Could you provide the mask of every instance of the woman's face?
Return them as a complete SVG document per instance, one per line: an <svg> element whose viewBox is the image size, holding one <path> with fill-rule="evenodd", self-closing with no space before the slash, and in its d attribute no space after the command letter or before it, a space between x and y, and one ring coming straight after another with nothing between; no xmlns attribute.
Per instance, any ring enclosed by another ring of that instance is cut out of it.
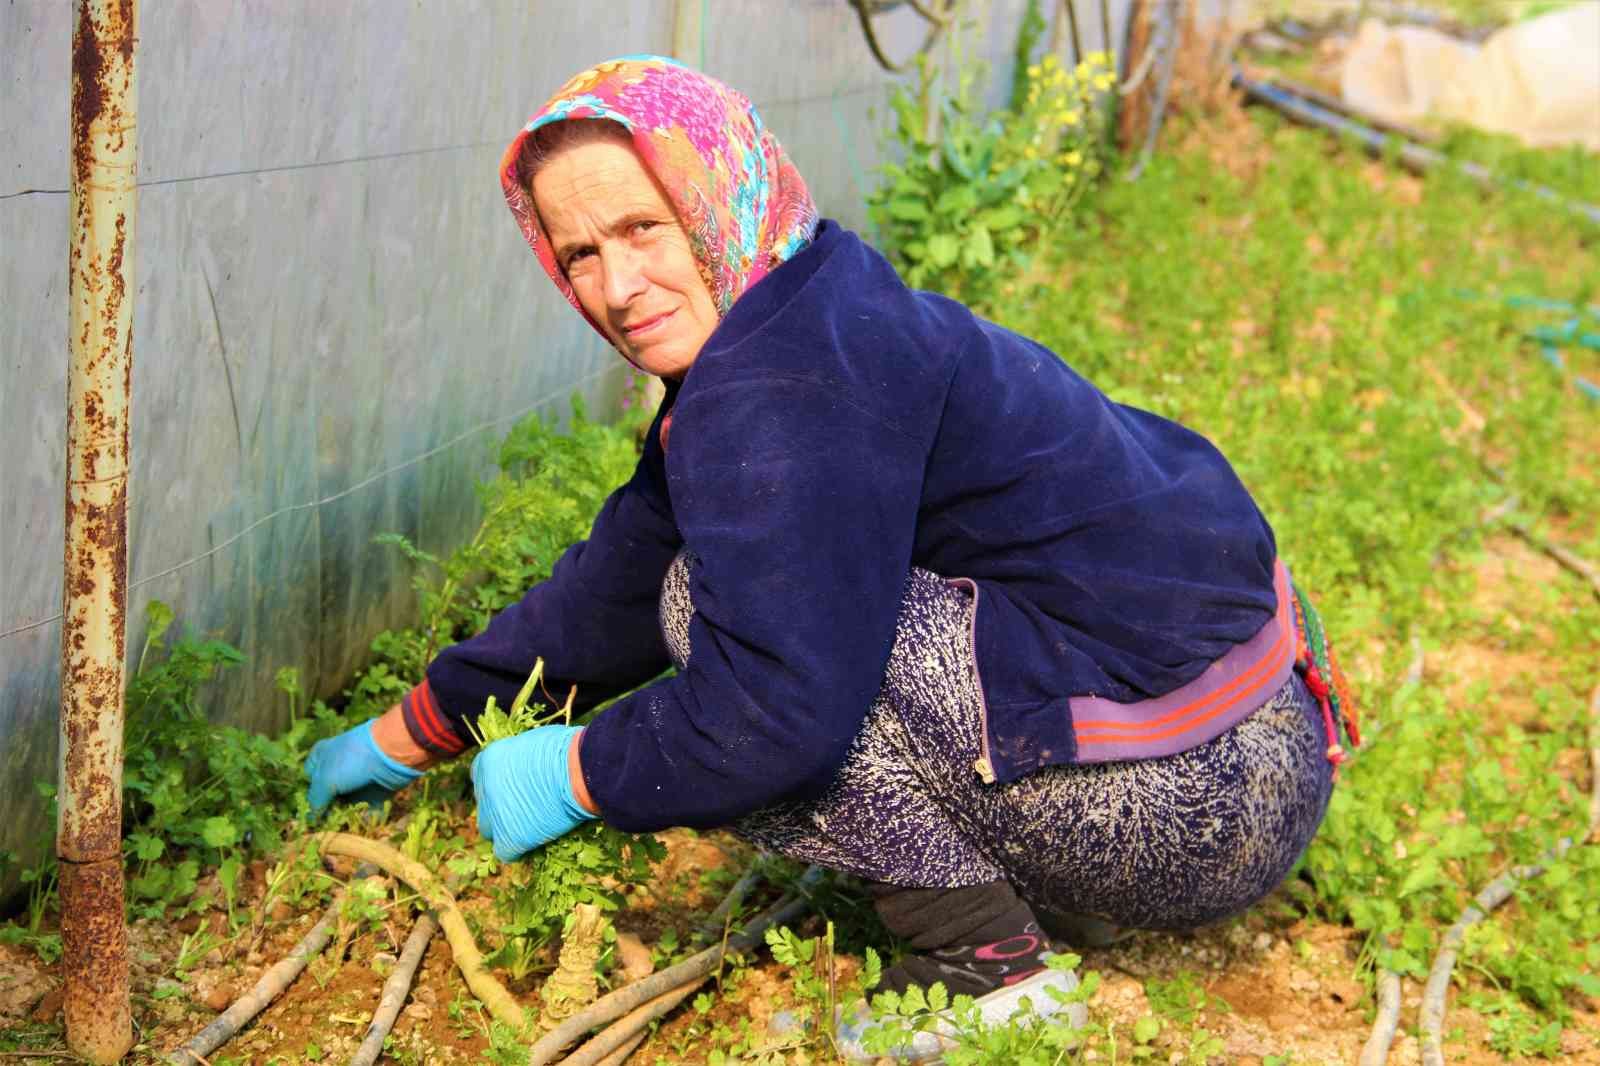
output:
<svg viewBox="0 0 1600 1066"><path fill-rule="evenodd" d="M606 139L562 149L539 170L531 183L535 204L557 259L582 305L628 359L643 370L662 377L681 379L718 323L715 306L692 253L686 235L664 195L629 145Z"/></svg>

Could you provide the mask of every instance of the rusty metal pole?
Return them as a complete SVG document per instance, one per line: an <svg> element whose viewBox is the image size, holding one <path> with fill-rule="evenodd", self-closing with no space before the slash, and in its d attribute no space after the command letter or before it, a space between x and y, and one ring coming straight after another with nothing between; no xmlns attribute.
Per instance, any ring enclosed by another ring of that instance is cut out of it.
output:
<svg viewBox="0 0 1600 1066"><path fill-rule="evenodd" d="M77 0L72 45L69 344L59 784L56 848L60 873L67 1043L73 1052L95 1063L116 1063L132 1046L121 832L127 569L127 504L135 204L136 84L135 80L136 0Z"/></svg>

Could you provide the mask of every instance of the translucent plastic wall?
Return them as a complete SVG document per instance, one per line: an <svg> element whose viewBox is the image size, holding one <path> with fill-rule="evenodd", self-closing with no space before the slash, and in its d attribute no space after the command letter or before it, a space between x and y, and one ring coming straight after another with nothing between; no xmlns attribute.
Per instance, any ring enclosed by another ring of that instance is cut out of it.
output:
<svg viewBox="0 0 1600 1066"><path fill-rule="evenodd" d="M176 609L177 627L237 644L249 661L211 689L206 706L218 720L270 729L287 715L272 676L293 665L314 693L335 695L363 660L374 633L407 620L410 572L373 535L400 531L430 551L448 551L476 525L475 481L490 471L493 446L514 421L532 411L564 412L576 392L597 412L609 410L627 375L537 271L501 200L495 163L520 121L572 72L609 56L672 51L676 34L688 59L748 93L796 160L826 214L860 227L889 77L874 65L846 0L701 0L591 4L490 0L423 5L397 0L144 0L139 17L140 99L130 527L130 659L140 654L145 604L154 597ZM54 780L61 602L71 5L63 0L14 0L0 7L0 788L6 797L0 847L27 852L49 824L32 782ZM1003 78L1022 0L976 3L972 50L989 55ZM905 56L921 38L921 21L904 6L876 20L887 51ZM1099 47L1097 9L1082 3L1088 47Z"/></svg>

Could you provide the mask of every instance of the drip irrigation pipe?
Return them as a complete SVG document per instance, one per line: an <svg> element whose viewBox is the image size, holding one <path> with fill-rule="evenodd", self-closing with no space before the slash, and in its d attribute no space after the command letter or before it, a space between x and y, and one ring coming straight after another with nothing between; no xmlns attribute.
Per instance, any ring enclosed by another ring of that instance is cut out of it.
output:
<svg viewBox="0 0 1600 1066"><path fill-rule="evenodd" d="M1399 136L1384 134L1291 92L1281 86L1250 78L1235 66L1232 84L1244 93L1247 99L1268 105L1294 121L1351 137L1372 155L1380 156L1392 145L1396 148L1398 161L1409 170L1421 174L1440 167L1452 167L1484 187L1507 186L1531 193L1555 205L1600 224L1600 206L1569 200L1550 188L1518 179L1500 179L1484 166L1475 162L1453 159L1437 151Z"/></svg>
<svg viewBox="0 0 1600 1066"><path fill-rule="evenodd" d="M1562 837L1532 864L1511 867L1482 888L1446 933L1429 974L1419 1010L1422 1066L1444 1066L1442 1035L1447 995L1455 963L1470 928L1511 897L1520 883L1543 873L1548 865L1564 857L1573 845L1600 838L1600 685L1591 695L1587 733L1591 770L1591 798L1588 824L1582 837Z"/></svg>
<svg viewBox="0 0 1600 1066"><path fill-rule="evenodd" d="M172 1066L205 1066L207 1056L225 1043L288 988L311 960L325 947L335 931L341 908L347 895L347 888L340 888L320 920L314 925L285 957L265 972L250 991L236 1001L187 1042L169 1055L167 1061ZM378 873L374 866L363 865L356 870L355 877L359 879Z"/></svg>
<svg viewBox="0 0 1600 1066"><path fill-rule="evenodd" d="M1263 79L1263 83L1277 87L1320 108L1339 114L1380 132L1393 134L1418 143L1430 144L1439 141L1438 135L1420 128L1382 118L1332 95L1324 93L1312 87L1275 74L1269 74Z"/></svg>
<svg viewBox="0 0 1600 1066"><path fill-rule="evenodd" d="M630 1033L620 1032L626 1022L629 1028L641 1027L671 1008L717 969L728 951L747 951L761 942L767 928L777 923L791 921L809 907L808 891L822 875L821 869L813 866L796 883L795 892L755 919L724 943L710 947L686 960L615 991L568 1018L538 1040L530 1051L529 1066L546 1066L564 1048L595 1026L623 1019L596 1039L615 1033L624 1039ZM681 992L681 996L655 1012L656 1005Z"/></svg>

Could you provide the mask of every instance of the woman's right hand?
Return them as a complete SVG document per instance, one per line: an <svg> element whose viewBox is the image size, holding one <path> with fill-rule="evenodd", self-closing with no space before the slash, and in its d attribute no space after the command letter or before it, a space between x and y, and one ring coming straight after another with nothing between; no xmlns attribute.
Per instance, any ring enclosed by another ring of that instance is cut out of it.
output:
<svg viewBox="0 0 1600 1066"><path fill-rule="evenodd" d="M396 790L416 779L432 760L409 737L398 704L380 718L363 723L337 736L320 741L312 748L303 766L309 779L307 798L312 815L320 815L335 798L341 797L378 807ZM395 725L414 752L394 740Z"/></svg>

